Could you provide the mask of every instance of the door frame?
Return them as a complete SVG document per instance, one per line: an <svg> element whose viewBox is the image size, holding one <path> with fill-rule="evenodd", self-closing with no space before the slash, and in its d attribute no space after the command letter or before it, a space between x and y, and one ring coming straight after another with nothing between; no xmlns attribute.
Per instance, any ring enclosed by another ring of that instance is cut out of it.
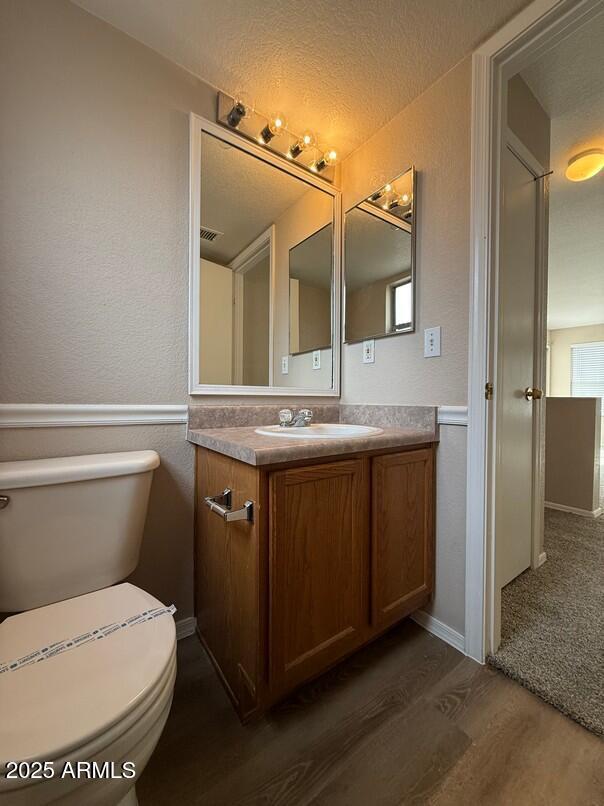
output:
<svg viewBox="0 0 604 806"><path fill-rule="evenodd" d="M501 192L501 156L505 133L507 80L553 47L575 29L604 10L604 0L535 0L474 52L472 62L471 181L471 212L470 231L471 245L469 355L467 488L466 511L466 566L465 653L481 663L496 645L500 612L495 582L494 473L497 388L491 401L485 400L485 383L496 381L498 316L497 307L497 284L499 267ZM543 319L545 312L540 292L537 316Z"/></svg>
<svg viewBox="0 0 604 806"><path fill-rule="evenodd" d="M273 223L247 247L227 265L233 272L233 306L234 310L233 323L233 384L242 386L243 380L243 313L244 275L256 266L259 261L265 257L269 256L269 387L273 385L274 379L273 313L274 306L276 269L275 262L275 226Z"/></svg>

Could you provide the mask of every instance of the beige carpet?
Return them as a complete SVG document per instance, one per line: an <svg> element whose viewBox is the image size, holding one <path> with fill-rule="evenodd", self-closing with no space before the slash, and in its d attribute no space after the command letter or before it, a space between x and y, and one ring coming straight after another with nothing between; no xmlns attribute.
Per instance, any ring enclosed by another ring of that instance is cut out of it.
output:
<svg viewBox="0 0 604 806"><path fill-rule="evenodd" d="M568 513L545 509L545 548L548 560L541 568L525 572L502 590L502 641L500 649L487 661L596 734L604 735L604 516L594 520Z"/></svg>

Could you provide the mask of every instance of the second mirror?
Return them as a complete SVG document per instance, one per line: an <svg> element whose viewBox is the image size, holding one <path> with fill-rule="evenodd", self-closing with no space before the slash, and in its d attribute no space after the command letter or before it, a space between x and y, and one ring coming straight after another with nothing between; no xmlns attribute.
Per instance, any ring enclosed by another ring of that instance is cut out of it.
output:
<svg viewBox="0 0 604 806"><path fill-rule="evenodd" d="M415 170L411 169L373 192L368 198L346 213L344 238L345 278L345 342L352 342L415 331L415 183Z"/></svg>

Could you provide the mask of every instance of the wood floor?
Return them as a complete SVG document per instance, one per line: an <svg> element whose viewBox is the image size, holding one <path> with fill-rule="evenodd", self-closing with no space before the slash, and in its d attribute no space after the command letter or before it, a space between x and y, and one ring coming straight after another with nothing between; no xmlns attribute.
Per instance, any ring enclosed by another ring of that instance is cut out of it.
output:
<svg viewBox="0 0 604 806"><path fill-rule="evenodd" d="M171 715L158 746L137 786L140 806L199 805L208 806L262 805L381 806L404 804L539 806L599 806L604 803L604 742L498 672L473 662L408 620L387 635L302 690L255 725L241 726L195 636L179 642L179 672Z"/></svg>

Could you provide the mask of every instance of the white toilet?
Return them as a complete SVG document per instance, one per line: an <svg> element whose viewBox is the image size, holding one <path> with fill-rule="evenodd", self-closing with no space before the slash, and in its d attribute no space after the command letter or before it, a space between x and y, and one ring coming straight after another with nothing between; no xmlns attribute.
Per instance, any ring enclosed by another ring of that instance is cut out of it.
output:
<svg viewBox="0 0 604 806"><path fill-rule="evenodd" d="M0 623L0 805L31 806L50 803L93 806L136 805L135 785L157 743L170 710L176 669L176 640L174 618L155 597L128 583L114 584L126 578L137 565L153 472L160 462L154 450L50 459L0 463L0 613L20 612ZM67 641L67 649L37 662L55 643ZM3 672L3 668L35 652L34 661ZM12 778L6 777L10 761L25 762ZM50 762L43 771L34 761ZM132 768L123 762L134 762L136 775L132 778ZM96 630L87 640L73 641ZM134 624L127 620L141 616Z"/></svg>

